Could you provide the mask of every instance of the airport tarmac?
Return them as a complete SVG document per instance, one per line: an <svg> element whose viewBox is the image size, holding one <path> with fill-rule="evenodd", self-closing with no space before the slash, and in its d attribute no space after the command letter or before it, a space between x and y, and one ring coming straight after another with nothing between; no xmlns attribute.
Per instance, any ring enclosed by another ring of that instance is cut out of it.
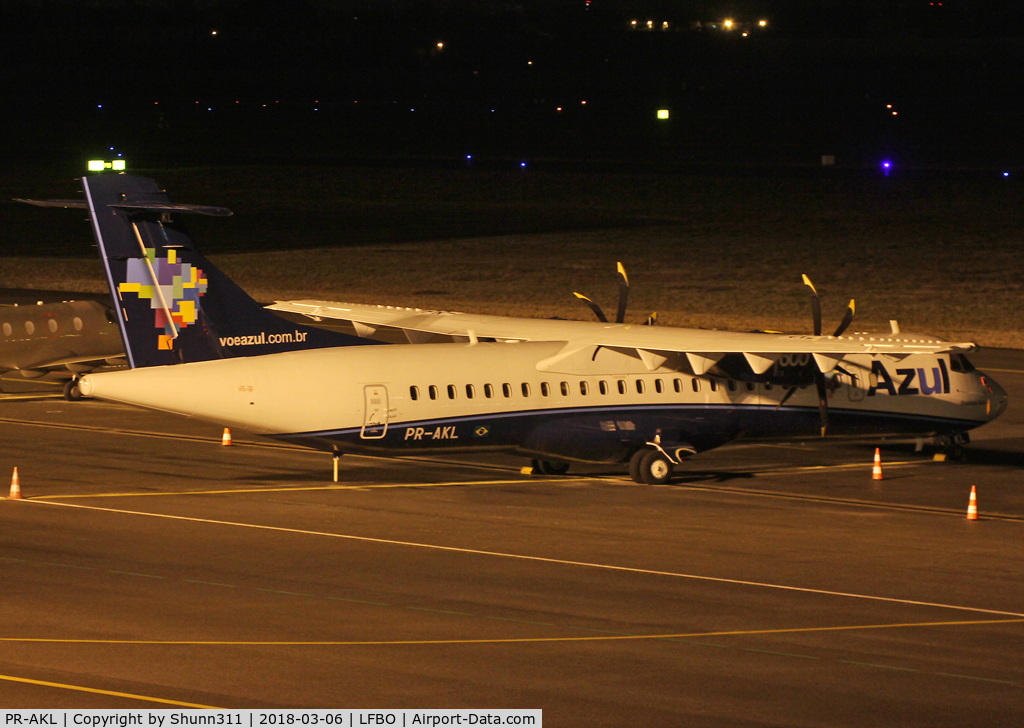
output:
<svg viewBox="0 0 1024 728"><path fill-rule="evenodd" d="M870 479L874 443L744 443L695 457L668 486L637 486L618 468L587 467L563 477L523 476L514 457L407 459L342 457L339 483L331 482L331 457L234 432L235 447L222 447L220 428L193 420L98 402L69 403L40 389L0 395L1 477L17 465L25 501L0 500L0 706L14 708L149 707L542 708L548 725L825 726L1019 726L1024 710L1024 506L1024 352L987 350L972 358L1008 390L1012 404L1001 419L974 434L966 463L938 462L909 444L881 443L884 481ZM965 520L970 485L977 486L981 520Z"/></svg>

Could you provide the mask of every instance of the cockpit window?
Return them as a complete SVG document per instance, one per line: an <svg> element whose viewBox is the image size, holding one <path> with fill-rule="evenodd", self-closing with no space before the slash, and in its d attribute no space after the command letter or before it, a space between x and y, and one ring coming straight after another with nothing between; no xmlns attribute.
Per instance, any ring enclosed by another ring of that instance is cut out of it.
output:
<svg viewBox="0 0 1024 728"><path fill-rule="evenodd" d="M950 367L953 372L964 373L969 373L975 371L974 365L969 361L965 355L959 354L950 354Z"/></svg>

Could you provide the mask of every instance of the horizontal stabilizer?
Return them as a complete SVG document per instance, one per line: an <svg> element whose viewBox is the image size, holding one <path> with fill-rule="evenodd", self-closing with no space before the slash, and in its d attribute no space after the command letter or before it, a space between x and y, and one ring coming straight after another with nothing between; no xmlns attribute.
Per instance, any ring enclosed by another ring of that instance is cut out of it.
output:
<svg viewBox="0 0 1024 728"><path fill-rule="evenodd" d="M42 207L80 208L84 210L87 206L84 200L38 200L14 198L14 201L35 206Z"/></svg>
<svg viewBox="0 0 1024 728"><path fill-rule="evenodd" d="M233 212L227 208L215 206L169 203L155 202L126 202L109 204L109 207L130 211L135 210L157 212L171 212L197 214L222 217L231 216Z"/></svg>

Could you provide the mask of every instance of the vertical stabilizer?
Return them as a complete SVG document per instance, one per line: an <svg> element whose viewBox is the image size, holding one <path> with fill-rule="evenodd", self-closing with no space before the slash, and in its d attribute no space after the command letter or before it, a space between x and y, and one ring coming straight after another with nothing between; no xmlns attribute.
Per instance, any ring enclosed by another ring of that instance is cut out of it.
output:
<svg viewBox="0 0 1024 728"><path fill-rule="evenodd" d="M130 365L134 368L308 349L378 343L357 337L288 322L266 310L202 256L179 218L184 214L231 215L225 208L176 204L149 178L127 175L102 175L83 178L86 201L114 304Z"/></svg>

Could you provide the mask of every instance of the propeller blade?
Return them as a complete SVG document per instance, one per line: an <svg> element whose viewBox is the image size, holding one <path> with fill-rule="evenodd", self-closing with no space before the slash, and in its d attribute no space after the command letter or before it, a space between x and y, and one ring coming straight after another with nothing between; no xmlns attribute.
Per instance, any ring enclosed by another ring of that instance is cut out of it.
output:
<svg viewBox="0 0 1024 728"><path fill-rule="evenodd" d="M586 304L593 312L600 322L604 323L608 323L608 320L600 307L586 296L577 292L573 292L575 296Z"/></svg>
<svg viewBox="0 0 1024 728"><path fill-rule="evenodd" d="M790 387L784 396L776 406L775 410L777 410L786 403L791 396L797 391L798 387L794 386Z"/></svg>
<svg viewBox="0 0 1024 728"><path fill-rule="evenodd" d="M828 412L827 389L825 375L820 372L815 372L815 378L819 400L819 409L821 429L821 437L825 436L828 424Z"/></svg>
<svg viewBox="0 0 1024 728"><path fill-rule="evenodd" d="M843 334L852 322L855 314L855 300L851 299L848 305L846 313L843 319L833 335L837 337Z"/></svg>
<svg viewBox="0 0 1024 728"><path fill-rule="evenodd" d="M629 281L624 267L621 262L617 262L617 270L622 279L619 285L619 294L618 307L616 315L616 323L623 324L626 311L629 293Z"/></svg>
<svg viewBox="0 0 1024 728"><path fill-rule="evenodd" d="M803 283L811 289L813 323L815 336L820 336L822 329L822 319L820 299L818 294L814 286L806 274L802 275Z"/></svg>

